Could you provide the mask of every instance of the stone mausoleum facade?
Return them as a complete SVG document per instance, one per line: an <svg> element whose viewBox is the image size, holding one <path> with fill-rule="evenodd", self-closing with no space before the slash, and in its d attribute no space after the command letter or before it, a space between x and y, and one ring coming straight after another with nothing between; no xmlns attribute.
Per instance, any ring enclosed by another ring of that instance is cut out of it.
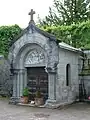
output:
<svg viewBox="0 0 90 120"><path fill-rule="evenodd" d="M31 96L29 98L33 100L35 96L34 95L37 90L40 90L44 97L46 107L47 106L56 106L61 104L62 103L70 103L76 100L78 95L79 95L79 86L78 69L79 59L81 52L80 50L72 47L62 42L63 43L57 43L56 37L36 27L32 17L32 14L31 17L31 21L30 21L28 26L18 37L12 44L10 48L9 57L10 62L12 67L13 67L13 78L12 76L13 84L13 94L12 96L13 100L18 100L21 98L23 89L27 86L30 90Z"/></svg>

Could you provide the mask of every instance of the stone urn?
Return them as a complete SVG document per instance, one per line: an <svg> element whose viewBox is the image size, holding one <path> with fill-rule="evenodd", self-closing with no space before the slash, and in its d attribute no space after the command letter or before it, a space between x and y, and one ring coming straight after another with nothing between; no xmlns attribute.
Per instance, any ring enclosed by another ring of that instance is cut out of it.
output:
<svg viewBox="0 0 90 120"><path fill-rule="evenodd" d="M29 99L28 96L22 96L21 99L21 103L26 104L28 104Z"/></svg>

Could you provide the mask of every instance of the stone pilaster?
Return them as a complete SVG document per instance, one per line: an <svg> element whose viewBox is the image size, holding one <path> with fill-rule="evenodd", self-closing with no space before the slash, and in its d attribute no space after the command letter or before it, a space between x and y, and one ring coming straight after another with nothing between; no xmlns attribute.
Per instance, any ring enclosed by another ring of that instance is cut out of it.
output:
<svg viewBox="0 0 90 120"><path fill-rule="evenodd" d="M48 89L48 99L52 100L56 100L56 73L49 73L48 76L48 81L49 83L48 86L49 84Z"/></svg>
<svg viewBox="0 0 90 120"><path fill-rule="evenodd" d="M27 87L27 69L26 68L24 69L23 78L24 78L23 81L23 86L24 88Z"/></svg>
<svg viewBox="0 0 90 120"><path fill-rule="evenodd" d="M14 103L19 102L20 97L21 97L23 92L23 88L24 88L27 82L26 83L26 79L27 79L25 75L26 71L25 69L15 69L14 72L13 86L13 96L12 94L11 102Z"/></svg>
<svg viewBox="0 0 90 120"><path fill-rule="evenodd" d="M20 86L20 98L22 95L23 90L24 88L24 82L25 78L24 80L25 76L24 77L25 73L25 69L21 69L19 72L19 79L20 77L19 81L20 80L19 84L20 82L19 88Z"/></svg>
<svg viewBox="0 0 90 120"><path fill-rule="evenodd" d="M18 81L17 83L18 77L18 71L19 70L15 69L14 70L13 83L13 94L9 101L10 104L16 104L18 101L18 94L17 87Z"/></svg>
<svg viewBox="0 0 90 120"><path fill-rule="evenodd" d="M48 100L46 102L45 106L48 107L49 107L55 104L56 102L56 69L48 68L47 67L48 77Z"/></svg>
<svg viewBox="0 0 90 120"><path fill-rule="evenodd" d="M15 74L13 78L13 97L16 97L17 95L17 74Z"/></svg>
<svg viewBox="0 0 90 120"><path fill-rule="evenodd" d="M19 72L18 70L17 81L17 98L21 97L20 96L20 77Z"/></svg>
<svg viewBox="0 0 90 120"><path fill-rule="evenodd" d="M17 97L17 81L18 71L16 70L14 70L13 83L13 93L12 97Z"/></svg>

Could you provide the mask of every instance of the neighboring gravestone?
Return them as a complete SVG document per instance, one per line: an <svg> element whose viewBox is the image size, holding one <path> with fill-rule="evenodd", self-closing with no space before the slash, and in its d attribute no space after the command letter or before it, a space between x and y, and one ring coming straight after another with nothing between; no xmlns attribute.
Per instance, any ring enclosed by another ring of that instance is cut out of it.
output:
<svg viewBox="0 0 90 120"><path fill-rule="evenodd" d="M84 53L84 59L82 59L83 63L82 67L83 65L82 70L80 74L80 82L81 87L80 91L81 89L80 93L81 93L80 97L81 101L83 99L88 99L86 100L90 99L89 97L90 95L90 49L89 51L88 49L83 51Z"/></svg>
<svg viewBox="0 0 90 120"><path fill-rule="evenodd" d="M10 66L7 60L6 61L3 55L0 55L0 95L3 96L10 96L8 95L12 94L12 81L10 79Z"/></svg>

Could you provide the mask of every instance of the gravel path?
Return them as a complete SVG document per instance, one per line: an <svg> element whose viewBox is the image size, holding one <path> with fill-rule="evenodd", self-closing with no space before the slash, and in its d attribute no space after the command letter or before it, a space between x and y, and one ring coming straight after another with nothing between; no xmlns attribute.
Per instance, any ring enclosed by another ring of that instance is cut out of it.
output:
<svg viewBox="0 0 90 120"><path fill-rule="evenodd" d="M55 109L39 108L28 107L20 106L12 105L8 104L8 101L4 99L2 99L4 100L0 99L0 120L90 120L90 104L82 103L80 103L74 104L68 107L66 107L62 109Z"/></svg>

